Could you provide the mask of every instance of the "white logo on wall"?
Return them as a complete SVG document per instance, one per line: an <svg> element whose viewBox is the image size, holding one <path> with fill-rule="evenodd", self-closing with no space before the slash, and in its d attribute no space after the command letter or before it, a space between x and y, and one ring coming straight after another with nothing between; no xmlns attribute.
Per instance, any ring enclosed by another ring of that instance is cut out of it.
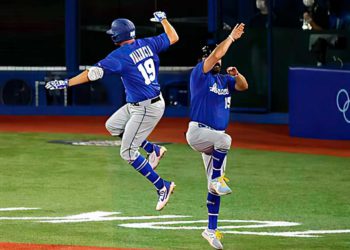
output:
<svg viewBox="0 0 350 250"><path fill-rule="evenodd" d="M57 216L2 216L3 212L14 211L41 210L39 208L13 207L11 208L0 208L0 222L3 223L6 221L26 221L42 223L52 223L56 224L69 223L81 223L111 221L120 221L119 227L139 229L162 230L202 230L206 228L207 220L190 220L192 216L182 215L168 215L146 216L121 216L122 212L115 212L97 211L59 217ZM219 229L225 234L253 235L262 236L293 237L309 238L320 237L325 234L345 234L350 233L350 229L337 229L327 230L319 229L315 230L297 231L290 230L293 227L299 226L302 224L297 222L283 221L248 220L238 220L227 219L219 221L222 225ZM275 231L271 228L278 228L280 227L285 227L289 228L285 231L277 230ZM267 231L261 231L261 229L269 228Z"/></svg>
<svg viewBox="0 0 350 250"><path fill-rule="evenodd" d="M346 122L350 124L350 108L350 100L349 93L344 89L342 89L338 92L336 100L338 109L343 115L344 118ZM345 96L345 101L344 99ZM349 114L349 118L348 116Z"/></svg>

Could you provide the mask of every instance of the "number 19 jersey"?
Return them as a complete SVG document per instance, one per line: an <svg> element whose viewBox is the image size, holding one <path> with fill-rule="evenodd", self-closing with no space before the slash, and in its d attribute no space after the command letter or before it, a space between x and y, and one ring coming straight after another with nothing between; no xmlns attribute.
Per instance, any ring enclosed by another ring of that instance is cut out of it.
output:
<svg viewBox="0 0 350 250"><path fill-rule="evenodd" d="M120 75L125 88L126 96L126 100L128 103L139 102L159 96L160 92L160 86L158 82L159 64L160 64L158 54L161 52L166 50L171 45L167 35L164 33L158 36L140 39L136 39L133 43L124 45L110 53L106 58L98 62L97 66L103 68L105 74L115 74Z"/></svg>

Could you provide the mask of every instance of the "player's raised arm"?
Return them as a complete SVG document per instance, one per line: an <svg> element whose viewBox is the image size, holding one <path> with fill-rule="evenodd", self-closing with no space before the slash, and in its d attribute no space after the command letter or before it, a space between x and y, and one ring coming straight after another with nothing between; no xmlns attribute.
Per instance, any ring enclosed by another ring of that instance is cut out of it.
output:
<svg viewBox="0 0 350 250"><path fill-rule="evenodd" d="M214 50L205 60L203 66L203 72L206 73L210 71L214 66L226 53L230 46L233 42L241 37L244 32L244 30L245 24L241 23L236 25L228 37L217 46Z"/></svg>
<svg viewBox="0 0 350 250"><path fill-rule="evenodd" d="M162 25L164 29L164 30L168 37L171 45L175 43L179 40L179 37L176 31L172 25L171 25L167 19L165 12L159 11L153 13L154 17L154 18L151 19L151 21L156 22L160 22Z"/></svg>

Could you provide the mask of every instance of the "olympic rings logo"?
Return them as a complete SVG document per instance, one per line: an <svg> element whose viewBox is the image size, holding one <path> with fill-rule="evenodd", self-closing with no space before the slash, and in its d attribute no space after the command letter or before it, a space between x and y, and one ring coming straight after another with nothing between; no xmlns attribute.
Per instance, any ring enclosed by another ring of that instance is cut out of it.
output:
<svg viewBox="0 0 350 250"><path fill-rule="evenodd" d="M336 100L338 109L343 115L344 118L346 122L350 124L350 120L347 116L347 111L349 110L350 106L350 100L349 93L344 89L342 89L338 92ZM341 95L344 96L345 94L345 102L341 105L340 101L340 97Z"/></svg>

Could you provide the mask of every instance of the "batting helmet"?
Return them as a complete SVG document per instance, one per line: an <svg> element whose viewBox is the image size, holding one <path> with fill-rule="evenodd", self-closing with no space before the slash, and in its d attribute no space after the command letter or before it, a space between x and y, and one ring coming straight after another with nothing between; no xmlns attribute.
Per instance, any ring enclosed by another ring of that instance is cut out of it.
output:
<svg viewBox="0 0 350 250"><path fill-rule="evenodd" d="M111 25L111 29L109 29L106 33L110 35L114 43L117 43L131 39L133 39L136 37L135 30L135 25L129 20L124 18L120 18L114 20Z"/></svg>
<svg viewBox="0 0 350 250"><path fill-rule="evenodd" d="M201 53L201 58L207 58L216 47L215 45L207 45L203 47L202 46Z"/></svg>

